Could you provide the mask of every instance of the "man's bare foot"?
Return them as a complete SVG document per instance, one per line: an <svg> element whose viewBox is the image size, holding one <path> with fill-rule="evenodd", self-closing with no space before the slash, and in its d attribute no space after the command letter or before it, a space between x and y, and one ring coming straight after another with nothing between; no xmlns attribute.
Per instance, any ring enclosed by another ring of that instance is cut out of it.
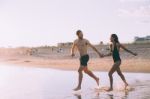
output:
<svg viewBox="0 0 150 99"><path fill-rule="evenodd" d="M96 82L99 87L99 78L98 79L97 77Z"/></svg>
<svg viewBox="0 0 150 99"><path fill-rule="evenodd" d="M108 92L113 90L113 88L110 88L105 91L109 91Z"/></svg>
<svg viewBox="0 0 150 99"><path fill-rule="evenodd" d="M77 91L81 89L81 87L78 87L72 90Z"/></svg>

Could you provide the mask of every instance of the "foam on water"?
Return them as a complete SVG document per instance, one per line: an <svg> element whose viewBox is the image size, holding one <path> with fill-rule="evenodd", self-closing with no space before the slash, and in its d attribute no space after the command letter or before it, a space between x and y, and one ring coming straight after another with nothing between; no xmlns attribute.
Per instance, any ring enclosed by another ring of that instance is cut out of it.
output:
<svg viewBox="0 0 150 99"><path fill-rule="evenodd" d="M35 68L23 67L8 65L1 64L0 67L0 99L131 99L135 98L136 99L149 99L150 97L150 74L138 73L124 73L127 80L130 85L129 90L121 90L125 87L123 83L117 74L114 74L114 91L108 92L100 90L98 91L95 90L96 85L95 81L88 76L84 74L84 76L81 90L76 92L72 91L73 88L76 87L78 79L78 75L77 71L65 71L49 69ZM96 75L100 77L100 87L108 87L109 85L109 81L108 74L105 72L94 72Z"/></svg>

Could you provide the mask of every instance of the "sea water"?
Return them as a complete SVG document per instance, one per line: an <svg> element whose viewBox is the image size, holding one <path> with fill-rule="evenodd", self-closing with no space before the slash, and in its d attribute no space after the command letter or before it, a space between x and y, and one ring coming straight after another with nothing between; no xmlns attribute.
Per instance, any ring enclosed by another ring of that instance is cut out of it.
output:
<svg viewBox="0 0 150 99"><path fill-rule="evenodd" d="M76 87L78 82L78 72L76 71L67 71L57 70L45 68L36 68L28 67L16 66L1 64L0 67L0 99L150 99L150 74L148 73L124 73L125 76L130 86L128 87L130 87L128 91L124 90L124 85L122 81L116 72L113 76L114 80L114 91L109 92L103 91L96 91L95 88L97 87L95 81L87 75L85 73L83 76L82 89L79 91L73 91L72 89ZM106 72L94 72L94 74L100 78L100 87L109 87L109 82L108 73Z"/></svg>

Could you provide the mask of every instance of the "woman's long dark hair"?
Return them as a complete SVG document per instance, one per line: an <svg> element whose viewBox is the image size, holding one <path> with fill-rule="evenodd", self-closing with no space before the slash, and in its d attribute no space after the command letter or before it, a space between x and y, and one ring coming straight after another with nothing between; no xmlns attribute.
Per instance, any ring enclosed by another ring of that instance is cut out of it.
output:
<svg viewBox="0 0 150 99"><path fill-rule="evenodd" d="M116 34L112 34L111 37L113 37L115 42L115 43L119 43L119 40L117 35Z"/></svg>

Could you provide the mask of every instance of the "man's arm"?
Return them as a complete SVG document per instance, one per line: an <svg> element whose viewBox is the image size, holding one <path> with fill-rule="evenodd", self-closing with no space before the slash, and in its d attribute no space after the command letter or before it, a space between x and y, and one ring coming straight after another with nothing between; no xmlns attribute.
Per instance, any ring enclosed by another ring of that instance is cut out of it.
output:
<svg viewBox="0 0 150 99"><path fill-rule="evenodd" d="M103 57L103 54L100 53L88 40L87 43L93 50L97 52L100 57Z"/></svg>
<svg viewBox="0 0 150 99"><path fill-rule="evenodd" d="M121 44L119 44L120 47L129 53L131 53L131 54L136 56L138 54L136 53L135 53L129 50L124 46Z"/></svg>
<svg viewBox="0 0 150 99"><path fill-rule="evenodd" d="M72 57L75 56L74 51L76 44L75 46L75 42L74 42L71 49L71 55Z"/></svg>

